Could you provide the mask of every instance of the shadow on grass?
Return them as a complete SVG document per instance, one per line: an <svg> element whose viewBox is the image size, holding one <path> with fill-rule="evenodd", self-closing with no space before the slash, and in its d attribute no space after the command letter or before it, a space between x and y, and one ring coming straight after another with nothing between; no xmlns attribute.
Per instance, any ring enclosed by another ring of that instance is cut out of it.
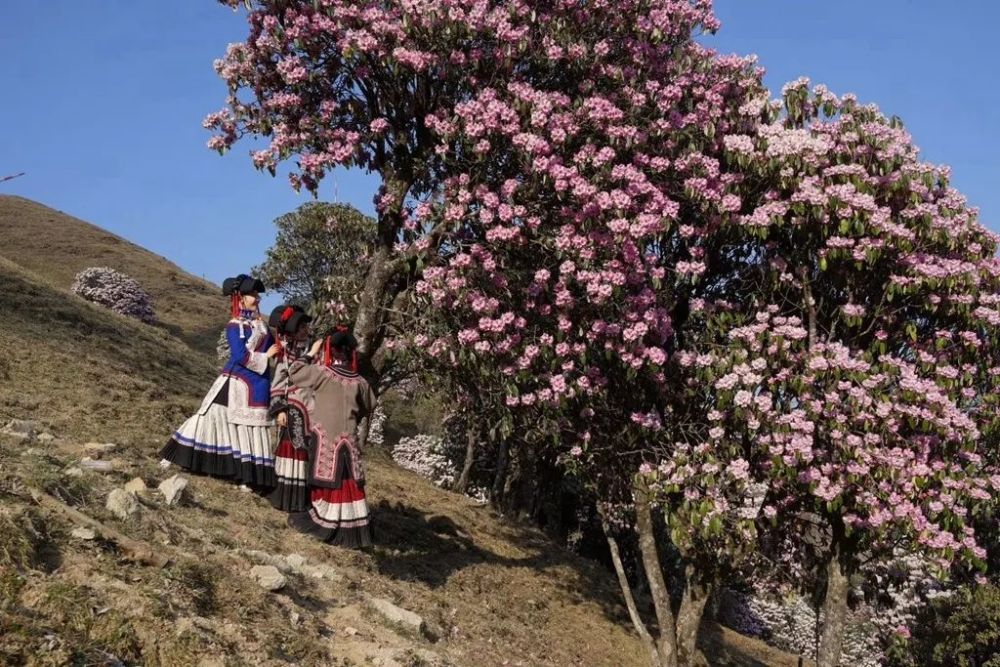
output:
<svg viewBox="0 0 1000 667"><path fill-rule="evenodd" d="M601 565L587 562L559 548L544 535L528 530L513 530L505 538L527 555L522 557L504 556L479 546L463 528L450 518L439 514L428 514L408 505L381 500L373 508L373 523L377 547L372 553L379 574L399 580L420 582L432 588L444 587L453 575L470 566L483 565L505 568L544 571L556 568L572 569L577 577L553 577L551 585L557 586L575 603L593 602L601 606L608 618L614 622L628 624L629 620L616 592L593 585L595 576L600 576Z"/></svg>

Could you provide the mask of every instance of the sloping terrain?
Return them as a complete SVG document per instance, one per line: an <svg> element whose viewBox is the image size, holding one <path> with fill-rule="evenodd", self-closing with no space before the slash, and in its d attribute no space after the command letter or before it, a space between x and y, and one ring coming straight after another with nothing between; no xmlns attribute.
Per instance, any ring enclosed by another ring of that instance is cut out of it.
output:
<svg viewBox="0 0 1000 667"><path fill-rule="evenodd" d="M373 451L366 462L378 544L366 553L337 549L293 533L265 500L224 482L193 476L177 504L170 504L156 487L179 471L159 468L157 452L171 430L197 406L217 367L212 350L188 345L196 331L144 326L68 295L61 281L74 271L57 274L39 254L50 250L22 239L16 261L0 259L0 426L12 419L31 420L45 436L30 440L0 433L0 665L199 665L205 667L254 665L427 666L646 665L645 653L630 627L612 574L555 546L540 531L511 523L467 498L438 489ZM715 626L706 630L703 643L713 665L795 665L792 658ZM176 268L135 246L119 245L123 271L147 262L137 273L168 272ZM108 508L106 500L128 484L136 501L124 520ZM257 566L275 566L285 585L266 591L251 574ZM214 322L208 290L191 277L179 274L204 299L206 328ZM178 299L175 309L191 311Z"/></svg>
<svg viewBox="0 0 1000 667"><path fill-rule="evenodd" d="M226 318L227 306L218 287L185 272L164 258L91 224L33 201L16 196L0 195L0 256L14 262L58 290L68 290L78 272L92 266L107 266L123 272L138 280L153 299L160 325L188 344L205 351L213 348L222 324Z"/></svg>

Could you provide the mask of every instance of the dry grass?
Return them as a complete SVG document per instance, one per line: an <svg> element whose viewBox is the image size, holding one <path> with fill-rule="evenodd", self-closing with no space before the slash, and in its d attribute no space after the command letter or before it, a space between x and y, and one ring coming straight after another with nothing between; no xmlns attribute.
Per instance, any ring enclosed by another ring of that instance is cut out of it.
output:
<svg viewBox="0 0 1000 667"><path fill-rule="evenodd" d="M0 374L0 418L29 417L52 429L56 435L86 439L100 438L107 430L126 434L128 440L144 447L164 439L171 425L192 409L192 397L205 390L215 371L214 361L206 355L194 351L164 331L130 320L57 290L19 266L0 257L0 340L0 359L4 359Z"/></svg>
<svg viewBox="0 0 1000 667"><path fill-rule="evenodd" d="M98 227L33 201L16 196L0 195L0 256L16 263L59 291L67 291L78 271L91 266L108 266L134 277L153 298L161 327L187 343L207 352L213 349L220 329L225 322L227 306L218 287L184 272L167 260Z"/></svg>

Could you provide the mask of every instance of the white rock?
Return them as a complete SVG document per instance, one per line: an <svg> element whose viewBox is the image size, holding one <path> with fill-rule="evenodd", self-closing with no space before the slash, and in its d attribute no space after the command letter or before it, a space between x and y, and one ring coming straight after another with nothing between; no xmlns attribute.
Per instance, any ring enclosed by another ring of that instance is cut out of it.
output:
<svg viewBox="0 0 1000 667"><path fill-rule="evenodd" d="M268 565L259 565L251 568L250 573L251 577L264 589L272 592L282 589L286 584L286 578L276 567Z"/></svg>
<svg viewBox="0 0 1000 667"><path fill-rule="evenodd" d="M92 529L83 527L79 527L74 529L71 533L72 536L78 539L90 541L96 539L96 532Z"/></svg>
<svg viewBox="0 0 1000 667"><path fill-rule="evenodd" d="M301 567L299 572L308 577L316 579L324 579L332 581L343 581L343 575L333 567L324 564L314 565L307 564Z"/></svg>
<svg viewBox="0 0 1000 667"><path fill-rule="evenodd" d="M79 477L83 475L83 471L81 468L73 466L75 467L70 467L64 470L64 475L71 477Z"/></svg>
<svg viewBox="0 0 1000 667"><path fill-rule="evenodd" d="M129 492L137 495L146 491L147 487L143 479L137 477L125 484L124 489Z"/></svg>
<svg viewBox="0 0 1000 667"><path fill-rule="evenodd" d="M119 519L125 520L137 514L140 510L140 506L134 494L128 492L123 489L114 489L109 493L106 503L106 508Z"/></svg>
<svg viewBox="0 0 1000 667"><path fill-rule="evenodd" d="M111 472L115 466L109 461L102 461L94 460L89 457L84 457L79 464L80 468L97 472Z"/></svg>
<svg viewBox="0 0 1000 667"><path fill-rule="evenodd" d="M157 489L164 495L167 506L175 505L182 499L184 491L188 484L188 479L178 474L171 477L161 482Z"/></svg>
<svg viewBox="0 0 1000 667"><path fill-rule="evenodd" d="M405 627L410 628L418 632L423 632L426 628L424 620L421 616L415 613L397 606L388 600L369 596L368 601L370 605L384 617L391 622L398 623Z"/></svg>
<svg viewBox="0 0 1000 667"><path fill-rule="evenodd" d="M53 442L56 440L55 436L47 432L39 434L36 438L37 442L44 444L48 444Z"/></svg>
<svg viewBox="0 0 1000 667"><path fill-rule="evenodd" d="M284 560L290 570L296 573L301 573L303 568L306 564L306 560L301 554L288 554Z"/></svg>
<svg viewBox="0 0 1000 667"><path fill-rule="evenodd" d="M350 626L344 627L344 633L348 636L357 636L360 631L355 628Z"/></svg>
<svg viewBox="0 0 1000 667"><path fill-rule="evenodd" d="M24 439L30 440L34 439L37 431L37 426L35 422L27 420L11 419L1 430L8 435Z"/></svg>

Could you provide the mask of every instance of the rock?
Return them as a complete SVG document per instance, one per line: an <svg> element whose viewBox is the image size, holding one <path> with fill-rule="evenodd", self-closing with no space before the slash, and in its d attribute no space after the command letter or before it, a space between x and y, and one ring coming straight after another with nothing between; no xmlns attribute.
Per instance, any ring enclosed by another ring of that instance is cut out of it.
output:
<svg viewBox="0 0 1000 667"><path fill-rule="evenodd" d="M113 471L113 464L108 461L100 461L94 460L89 457L84 457L79 464L80 468L97 472L109 472Z"/></svg>
<svg viewBox="0 0 1000 667"><path fill-rule="evenodd" d="M171 477L161 482L158 488L165 498L166 504L170 506L177 504L182 498L185 490L188 484L188 479L178 474Z"/></svg>
<svg viewBox="0 0 1000 667"><path fill-rule="evenodd" d="M290 621L293 626L298 625L301 619L301 615L296 611L292 611L289 617Z"/></svg>
<svg viewBox="0 0 1000 667"><path fill-rule="evenodd" d="M75 538L88 541L96 539L96 532L92 529L83 527L79 527L72 530L71 535Z"/></svg>
<svg viewBox="0 0 1000 667"><path fill-rule="evenodd" d="M106 455L116 451L117 447L116 443L101 443L91 442L84 444L83 449L84 453L88 456L95 459L99 459Z"/></svg>
<svg viewBox="0 0 1000 667"><path fill-rule="evenodd" d="M306 560L301 554L290 554L285 557L285 561L289 569L296 573L302 573L303 568L306 564Z"/></svg>
<svg viewBox="0 0 1000 667"><path fill-rule="evenodd" d="M298 572L310 578L330 580L335 582L343 580L343 575L333 567L324 564L314 565L307 564L302 566Z"/></svg>
<svg viewBox="0 0 1000 667"><path fill-rule="evenodd" d="M136 495L139 495L147 490L147 486L142 478L137 477L128 482L124 487L125 490Z"/></svg>
<svg viewBox="0 0 1000 667"><path fill-rule="evenodd" d="M36 438L37 442L44 444L48 444L53 442L56 440L55 436L46 432L44 432L39 434Z"/></svg>
<svg viewBox="0 0 1000 667"><path fill-rule="evenodd" d="M345 635L350 636L356 636L360 633L355 627L348 626L343 629Z"/></svg>
<svg viewBox="0 0 1000 667"><path fill-rule="evenodd" d="M276 567L269 565L259 565L251 568L250 573L251 577L264 589L272 592L277 591L284 587L286 583L286 578Z"/></svg>
<svg viewBox="0 0 1000 667"><path fill-rule="evenodd" d="M34 440L37 430L37 426L35 422L27 420L12 419L1 429L5 434L27 440Z"/></svg>
<svg viewBox="0 0 1000 667"><path fill-rule="evenodd" d="M108 496L106 504L106 508L119 519L126 520L135 515L139 512L140 506L134 494L128 492L123 489L113 489Z"/></svg>
<svg viewBox="0 0 1000 667"><path fill-rule="evenodd" d="M405 627L421 633L425 632L426 626L424 619L417 614L408 610L402 608L387 600L369 596L368 601L371 606L390 622L397 623Z"/></svg>
<svg viewBox="0 0 1000 667"><path fill-rule="evenodd" d="M288 572L288 565L285 559L279 556L262 551L256 550L241 550L241 553L255 563L259 564L272 566L284 572Z"/></svg>
<svg viewBox="0 0 1000 667"><path fill-rule="evenodd" d="M64 470L64 475L71 477L79 477L83 475L83 471L81 468L73 466L68 468Z"/></svg>

